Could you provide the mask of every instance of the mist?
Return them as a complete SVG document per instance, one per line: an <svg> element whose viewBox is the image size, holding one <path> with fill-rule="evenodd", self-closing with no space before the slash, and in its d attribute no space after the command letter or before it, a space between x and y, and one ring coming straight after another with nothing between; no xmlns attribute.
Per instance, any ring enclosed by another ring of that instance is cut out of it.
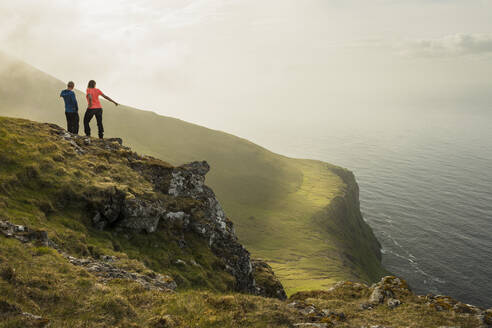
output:
<svg viewBox="0 0 492 328"><path fill-rule="evenodd" d="M68 80L75 81L81 116L85 111L84 93L89 80L94 79L101 90L123 106L103 102L105 137L122 137L125 146L175 165L205 159L212 167L206 181L215 191L227 214L235 221L239 237L254 256L270 261L281 279L292 287L324 288L347 269L356 279L364 279L358 263L370 263L368 273L377 263L364 255L381 244L385 269L406 279L417 294L449 295L465 303L492 306L491 266L484 259L492 259L492 169L492 0L110 0L104 1L20 0L0 2L0 114L65 125L64 104L58 94ZM73 181L75 186L90 176L88 183L107 188L133 186L123 166L96 153L78 156L60 155L65 146L72 152L66 134L53 153L44 144L33 125L2 118L3 125L4 159L10 149L32 149L33 157L52 173L39 172L40 186L56 175L55 181ZM10 171L16 161L6 162L5 187L10 195L19 188L21 205L8 208L23 215L17 222L41 222L36 213L38 205L31 184L17 186L37 165L21 160L22 175ZM50 201L43 193L39 208L40 214L49 203L49 224L78 227L80 222L65 225L65 212L51 212L52 204L59 204L58 195ZM364 243L371 232L359 230L362 216L381 243ZM358 187L351 177L327 162L353 171ZM163 264L177 256L173 245ZM90 140L81 142L81 147L98 145ZM90 220L88 212L71 214ZM93 164L93 157L101 157L102 165ZM32 257L27 253L18 258ZM194 125L170 117L198 124Z"/></svg>
<svg viewBox="0 0 492 328"><path fill-rule="evenodd" d="M95 79L104 92L121 103L256 139L256 131L277 131L291 137L303 131L350 123L384 125L387 117L400 117L403 122L406 116L434 112L441 114L482 112L490 110L492 80L492 1L396 1L274 0L270 1L220 0L157 1L153 0L127 1L87 1L81 2L20 0L0 3L0 50L20 59L64 81L74 80L78 89L85 90L88 79Z"/></svg>

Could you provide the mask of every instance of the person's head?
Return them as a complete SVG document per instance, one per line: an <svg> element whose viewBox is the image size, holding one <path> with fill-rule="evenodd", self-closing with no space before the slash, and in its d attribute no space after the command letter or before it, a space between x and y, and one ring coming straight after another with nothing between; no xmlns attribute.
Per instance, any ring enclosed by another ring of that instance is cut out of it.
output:
<svg viewBox="0 0 492 328"><path fill-rule="evenodd" d="M67 88L70 90L72 90L74 87L74 83L73 81L69 81L67 84Z"/></svg>
<svg viewBox="0 0 492 328"><path fill-rule="evenodd" d="M88 88L95 88L96 84L97 83L93 80L90 80L88 84Z"/></svg>

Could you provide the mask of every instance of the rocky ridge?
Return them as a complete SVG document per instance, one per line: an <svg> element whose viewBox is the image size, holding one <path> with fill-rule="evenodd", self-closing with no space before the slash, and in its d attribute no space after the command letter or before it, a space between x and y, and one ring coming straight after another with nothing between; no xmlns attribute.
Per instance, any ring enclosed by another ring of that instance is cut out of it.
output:
<svg viewBox="0 0 492 328"><path fill-rule="evenodd" d="M415 321L410 327L434 327L438 328L467 327L487 328L492 327L492 309L487 310L470 304L465 304L447 296L437 295L415 295L411 290L406 281L394 276L385 276L378 282L369 286L365 284L346 281L341 281L326 291L299 292L289 297L292 302L288 305L297 310L308 318L308 322L298 323L297 327L318 327L322 328L339 327L384 328L393 328L393 325L363 325L364 317L377 317L384 313L387 321L397 321L391 316L406 318L401 314L410 309L428 317L437 316L456 322L454 326L446 326L442 325L436 326L423 324L424 318L419 321ZM344 306L347 312L341 312L323 308L323 305L341 303L351 303L350 307ZM401 327L401 322L396 326Z"/></svg>
<svg viewBox="0 0 492 328"><path fill-rule="evenodd" d="M95 140L78 136L71 134L56 126L52 126L54 132L60 135L61 139L69 143L80 157L90 153L94 147L101 147L109 151L120 152L124 153L128 166L151 182L155 192L170 196L176 199L190 199L194 201L192 206L187 208L187 212L180 210L164 201L133 194L114 188L101 196L98 202L91 204L94 214L92 220L94 226L100 229L131 230L141 232L152 233L156 231L159 225L180 227L181 232L192 231L206 239L211 250L219 257L225 261L227 270L236 278L236 291L255 293L256 289L249 252L239 243L231 221L226 216L212 189L205 185L205 176L210 169L207 162L194 162L177 167L173 167L151 157L138 155L129 148L122 145L121 139ZM186 241L182 239L182 246L185 247Z"/></svg>

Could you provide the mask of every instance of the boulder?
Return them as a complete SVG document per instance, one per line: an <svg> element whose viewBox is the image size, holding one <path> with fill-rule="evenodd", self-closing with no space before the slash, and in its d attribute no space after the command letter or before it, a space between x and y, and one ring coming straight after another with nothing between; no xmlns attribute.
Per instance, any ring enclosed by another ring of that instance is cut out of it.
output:
<svg viewBox="0 0 492 328"><path fill-rule="evenodd" d="M385 293L381 286L376 286L373 290L369 298L369 303L375 305L379 304L383 302L385 297Z"/></svg>
<svg viewBox="0 0 492 328"><path fill-rule="evenodd" d="M370 289L371 293L369 299L369 303L372 305L377 305L383 303L385 299L395 299L397 300L401 298L412 294L410 289L407 283L403 279L393 276L387 276L382 278L380 282L372 285ZM392 300L392 305L394 302Z"/></svg>
<svg viewBox="0 0 492 328"><path fill-rule="evenodd" d="M392 309L400 305L401 305L402 302L400 300L393 298L389 298L387 301L387 306Z"/></svg>
<svg viewBox="0 0 492 328"><path fill-rule="evenodd" d="M276 276L272 268L265 261L257 259L253 259L252 262L253 270L253 274L255 279L256 285L257 295L284 300L288 298L286 294L283 286L280 281Z"/></svg>

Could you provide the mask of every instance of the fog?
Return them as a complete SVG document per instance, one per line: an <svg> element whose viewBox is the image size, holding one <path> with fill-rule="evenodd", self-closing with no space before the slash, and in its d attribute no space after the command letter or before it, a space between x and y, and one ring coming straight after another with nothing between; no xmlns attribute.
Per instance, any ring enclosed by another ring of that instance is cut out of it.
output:
<svg viewBox="0 0 492 328"><path fill-rule="evenodd" d="M492 1L488 0L342 0L200 0L64 1L60 0L40 1L0 1L0 50L20 59L64 81L74 80L77 88L84 90L89 79L95 79L102 90L121 103L249 137L254 139L256 131L280 130L291 137L298 133L324 127L335 122L385 125L386 117L404 117L437 111L440 115L459 112L474 113L490 110L492 79Z"/></svg>

